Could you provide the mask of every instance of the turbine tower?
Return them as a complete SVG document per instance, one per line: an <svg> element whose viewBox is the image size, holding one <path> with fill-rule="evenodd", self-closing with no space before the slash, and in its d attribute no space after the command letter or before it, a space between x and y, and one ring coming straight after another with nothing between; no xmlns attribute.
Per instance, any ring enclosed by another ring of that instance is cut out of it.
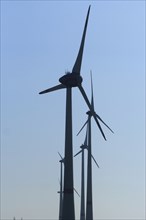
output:
<svg viewBox="0 0 146 220"><path fill-rule="evenodd" d="M87 125L88 129L88 149L87 166L87 191L86 208L86 220L93 220L93 206L92 202L93 204L92 195L92 169L91 152L91 119L90 114L89 112L88 118L89 120Z"/></svg>
<svg viewBox="0 0 146 220"><path fill-rule="evenodd" d="M77 136L85 126L87 124L87 131L88 140L87 144L88 148L87 165L87 191L86 208L86 220L93 220L93 207L92 190L92 156L92 150L91 145L92 147L91 138L91 121L92 113L93 112L89 111L86 113L88 116L87 121L85 123L78 133ZM91 90L92 94L91 99L91 104L93 111L94 109L94 105L93 90L92 73L91 74ZM113 132L109 126L94 112L97 118L101 120L104 125L113 133ZM95 163L96 163L98 167L99 167L97 163L93 157Z"/></svg>
<svg viewBox="0 0 146 220"><path fill-rule="evenodd" d="M62 219L65 220L75 220L74 199L74 193L73 172L73 160L72 139L72 87L78 87L84 99L90 110L90 111L94 118L105 140L106 140L104 133L99 123L98 119L102 122L101 118L98 118L95 113L82 86L82 84L83 78L82 78L80 73L82 61L83 52L86 33L88 21L90 10L90 6L89 6L86 19L82 37L80 46L78 54L75 63L71 72L68 72L59 79L60 83L60 84L51 88L45 90L39 93L39 94L43 94L55 91L61 89L66 89L66 112L65 133L65 153L64 174L64 191L63 189L64 195L63 204Z"/></svg>
<svg viewBox="0 0 146 220"><path fill-rule="evenodd" d="M88 125L87 127L86 134L84 144L83 144L80 146L81 150L76 154L74 156L75 158L78 154L82 153L81 166L81 199L80 214L80 220L85 220L85 179L84 175L85 177L84 172L84 150L86 149L88 150L87 140L88 138ZM99 169L99 166L94 157L93 156L92 154L91 156L92 158L96 164Z"/></svg>

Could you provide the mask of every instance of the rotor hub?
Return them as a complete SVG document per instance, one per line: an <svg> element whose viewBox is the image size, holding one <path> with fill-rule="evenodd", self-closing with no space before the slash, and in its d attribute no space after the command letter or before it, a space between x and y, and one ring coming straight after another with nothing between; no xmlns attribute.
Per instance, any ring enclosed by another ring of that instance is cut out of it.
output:
<svg viewBox="0 0 146 220"><path fill-rule="evenodd" d="M90 110L86 112L87 115L92 116L92 114Z"/></svg>
<svg viewBox="0 0 146 220"><path fill-rule="evenodd" d="M81 84L83 80L81 76L79 74L73 73L68 72L68 73L63 76L59 79L60 82L67 87L76 87Z"/></svg>
<svg viewBox="0 0 146 220"><path fill-rule="evenodd" d="M83 144L79 147L82 149L87 149L87 145Z"/></svg>

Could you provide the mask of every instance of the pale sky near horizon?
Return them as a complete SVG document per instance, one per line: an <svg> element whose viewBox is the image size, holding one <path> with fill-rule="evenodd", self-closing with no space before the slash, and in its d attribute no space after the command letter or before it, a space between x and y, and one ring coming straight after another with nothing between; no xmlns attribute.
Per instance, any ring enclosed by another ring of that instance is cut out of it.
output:
<svg viewBox="0 0 146 220"><path fill-rule="evenodd" d="M83 85L90 99L90 70L92 70L93 78L95 110L114 131L114 135L102 126L108 141L104 141L94 121L92 125L92 144L93 154L99 164L100 170L93 163L93 185L94 219L110 219L145 220L145 214L145 1L139 1L6 1L1 1L1 219L12 219L13 217L27 219L58 219L59 197L59 174L60 168L58 152L64 155L65 106L65 90L58 91L40 96L38 92L58 84L58 80L66 71L72 69L78 51L88 7L91 3L91 8L87 31L81 72L83 77ZM84 142L85 130L77 137L77 133L87 118L86 112L88 109L77 88L73 88L73 146L74 155L79 149L80 145ZM81 157L74 158L74 184L76 189L80 194L80 179ZM75 207L76 219L79 219L80 199L75 193Z"/></svg>

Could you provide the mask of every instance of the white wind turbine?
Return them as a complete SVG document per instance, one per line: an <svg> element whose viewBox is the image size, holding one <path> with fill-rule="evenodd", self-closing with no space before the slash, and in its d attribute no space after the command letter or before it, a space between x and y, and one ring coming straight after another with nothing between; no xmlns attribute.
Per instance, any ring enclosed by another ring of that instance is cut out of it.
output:
<svg viewBox="0 0 146 220"><path fill-rule="evenodd" d="M89 15L90 10L90 6L89 6L86 19L82 37L80 46L78 54L75 63L71 72L68 72L59 79L60 83L60 84L51 88L45 90L39 93L39 94L43 94L55 91L61 89L66 89L66 115L65 136L65 153L64 174L64 191L63 189L64 195L63 204L62 219L65 220L75 220L74 200L74 196L73 165L73 160L72 139L72 87L78 87L84 99L90 110L90 111L94 118L104 139L106 140L104 133L99 123L98 119L102 122L103 122L100 117L96 115L93 109L83 88L82 85L83 78L82 78L80 73L82 60L84 45Z"/></svg>

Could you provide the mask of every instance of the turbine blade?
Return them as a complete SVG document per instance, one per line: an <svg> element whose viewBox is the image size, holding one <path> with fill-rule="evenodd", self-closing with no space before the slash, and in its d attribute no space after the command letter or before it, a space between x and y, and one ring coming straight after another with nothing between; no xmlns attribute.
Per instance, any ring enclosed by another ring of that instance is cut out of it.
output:
<svg viewBox="0 0 146 220"><path fill-rule="evenodd" d="M80 196L76 189L74 187L74 190L79 197L80 197Z"/></svg>
<svg viewBox="0 0 146 220"><path fill-rule="evenodd" d="M61 89L66 88L63 84L59 84L59 85L53 87L40 92L39 93L39 94L43 94L47 93Z"/></svg>
<svg viewBox="0 0 146 220"><path fill-rule="evenodd" d="M63 160L63 158L59 152L58 153L59 155L62 160Z"/></svg>
<svg viewBox="0 0 146 220"><path fill-rule="evenodd" d="M101 119L99 115L96 114L97 118L109 129L112 133L114 133L112 129Z"/></svg>
<svg viewBox="0 0 146 220"><path fill-rule="evenodd" d="M90 71L91 81L91 92L92 96L91 97L91 105L94 111L94 103L93 90L93 86L92 75L92 71Z"/></svg>
<svg viewBox="0 0 146 220"><path fill-rule="evenodd" d="M93 84L92 75L92 71L90 71L91 79L91 86L92 96L91 101L91 105L94 111L94 103L93 90ZM112 133L114 133L110 127L101 119L99 115L96 114L97 118L109 129Z"/></svg>
<svg viewBox="0 0 146 220"><path fill-rule="evenodd" d="M85 139L84 143L84 147L85 145L87 149L88 146L87 143L88 131L88 126L87 126Z"/></svg>
<svg viewBox="0 0 146 220"><path fill-rule="evenodd" d="M99 166L94 157L93 156L92 154L91 156L98 168L99 168Z"/></svg>
<svg viewBox="0 0 146 220"><path fill-rule="evenodd" d="M81 65L82 61L83 52L84 48L84 45L86 33L88 21L90 10L90 6L89 6L86 18L84 29L81 42L78 54L74 65L72 71L72 73L75 73L80 74Z"/></svg>
<svg viewBox="0 0 146 220"><path fill-rule="evenodd" d="M79 152L74 155L74 157L75 157L83 151L81 149Z"/></svg>
<svg viewBox="0 0 146 220"><path fill-rule="evenodd" d="M89 120L88 118L87 120L84 124L80 130L77 134L78 137L79 134L88 122Z"/></svg>
<svg viewBox="0 0 146 220"><path fill-rule="evenodd" d="M78 87L82 95L90 110L92 115L94 118L101 133L104 139L106 140L105 134L104 133L97 119L96 114L93 109L91 105L85 92L82 86L80 84Z"/></svg>

